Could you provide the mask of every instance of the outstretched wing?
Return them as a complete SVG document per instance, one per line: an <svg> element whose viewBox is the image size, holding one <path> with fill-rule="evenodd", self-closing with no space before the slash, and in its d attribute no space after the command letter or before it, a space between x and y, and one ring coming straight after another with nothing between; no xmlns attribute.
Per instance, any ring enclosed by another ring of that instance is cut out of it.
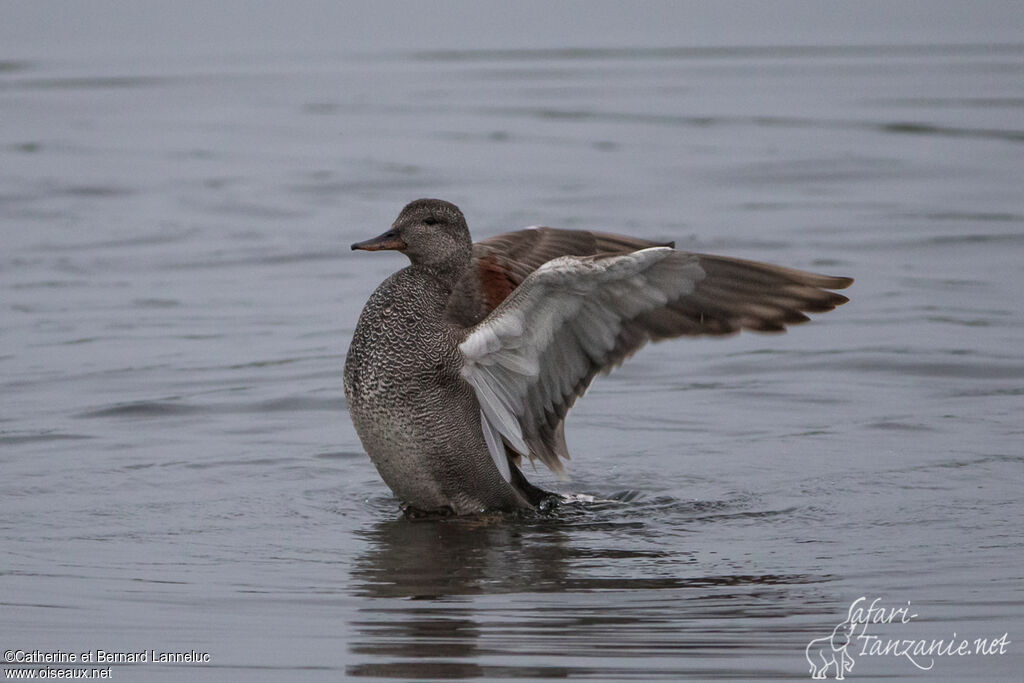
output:
<svg viewBox="0 0 1024 683"><path fill-rule="evenodd" d="M782 332L786 325L809 320L804 312L825 312L848 300L827 289L841 289L852 283L851 279L824 276L750 261L676 251L667 247L653 247L629 253L561 257L544 264L527 277L484 320L471 329L459 347L464 359L461 374L474 387L492 443L498 434L518 453L541 459L554 473L563 473L562 459L569 459L563 429L565 414L598 373L610 370L650 341L685 335L728 334L744 329ZM490 449L497 463L506 458L500 443Z"/></svg>

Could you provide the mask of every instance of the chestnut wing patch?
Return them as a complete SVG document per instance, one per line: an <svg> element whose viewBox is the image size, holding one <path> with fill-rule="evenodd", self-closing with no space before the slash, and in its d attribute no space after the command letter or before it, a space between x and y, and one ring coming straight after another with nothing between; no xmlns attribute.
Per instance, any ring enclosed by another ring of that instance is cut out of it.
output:
<svg viewBox="0 0 1024 683"><path fill-rule="evenodd" d="M516 288L518 283L514 280L512 274L502 263L496 255L492 253L480 258L478 264L478 279L481 290L489 310L497 308L512 292Z"/></svg>

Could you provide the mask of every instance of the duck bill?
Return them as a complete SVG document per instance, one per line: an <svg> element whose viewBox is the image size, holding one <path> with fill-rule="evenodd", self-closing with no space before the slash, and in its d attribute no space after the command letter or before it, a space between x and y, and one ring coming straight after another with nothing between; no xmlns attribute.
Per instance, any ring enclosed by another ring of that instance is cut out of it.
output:
<svg viewBox="0 0 1024 683"><path fill-rule="evenodd" d="M375 251L382 250L395 250L402 251L407 248L406 242L401 238L397 229L392 229L376 237L363 241L352 244L350 249L357 250Z"/></svg>

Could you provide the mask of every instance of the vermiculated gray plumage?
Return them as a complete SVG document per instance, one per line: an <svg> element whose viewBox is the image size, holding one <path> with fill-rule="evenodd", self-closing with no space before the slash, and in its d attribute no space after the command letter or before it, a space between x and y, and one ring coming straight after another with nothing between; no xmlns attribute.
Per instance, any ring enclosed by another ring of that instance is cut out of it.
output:
<svg viewBox="0 0 1024 683"><path fill-rule="evenodd" d="M805 312L827 312L848 299L828 290L845 288L853 281L738 259L676 251L670 245L610 234L542 228L506 233L473 245L462 212L449 202L424 198L407 205L389 232L352 248L403 250L413 264L382 282L363 309L345 364L345 389L352 418L363 444L384 480L404 503L423 511L449 510L459 514L536 505L543 492L529 484L518 468L521 456L536 457L559 474L568 455L564 437L564 415L597 374L610 370L650 341L686 335L725 335L745 329L768 332L808 320Z"/></svg>

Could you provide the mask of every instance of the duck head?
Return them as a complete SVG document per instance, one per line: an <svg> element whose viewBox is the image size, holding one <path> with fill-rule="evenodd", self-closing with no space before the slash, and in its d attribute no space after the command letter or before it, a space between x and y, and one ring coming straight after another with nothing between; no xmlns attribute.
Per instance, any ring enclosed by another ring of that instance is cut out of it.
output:
<svg viewBox="0 0 1024 683"><path fill-rule="evenodd" d="M472 242L464 216L458 207L451 203L437 199L419 199L407 204L388 231L374 238L351 245L352 250L395 250L403 252L414 265L423 265L448 270L465 268L470 261Z"/></svg>

